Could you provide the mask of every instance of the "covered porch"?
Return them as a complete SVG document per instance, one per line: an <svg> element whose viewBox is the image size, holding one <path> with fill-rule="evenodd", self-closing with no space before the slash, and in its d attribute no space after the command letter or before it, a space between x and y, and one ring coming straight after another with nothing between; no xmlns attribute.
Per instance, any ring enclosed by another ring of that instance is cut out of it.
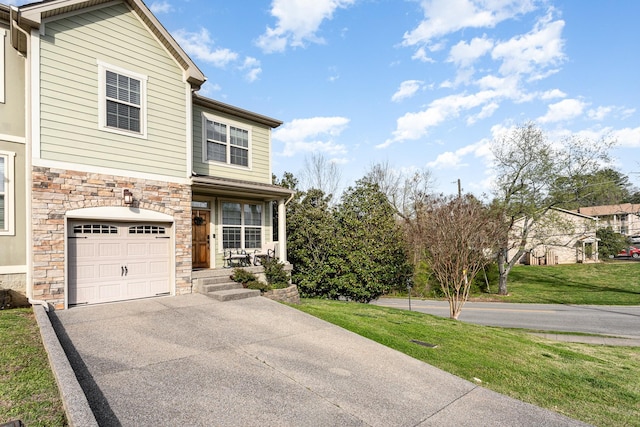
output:
<svg viewBox="0 0 640 427"><path fill-rule="evenodd" d="M294 195L294 191L280 186L208 176L194 175L192 179L192 259L193 277L204 275L207 270L229 270L235 265L262 270L262 268L254 265L252 256L269 252L284 263L288 265L286 242L286 205ZM236 263L229 262L229 254L235 255ZM247 262L242 261L243 254L247 256Z"/></svg>

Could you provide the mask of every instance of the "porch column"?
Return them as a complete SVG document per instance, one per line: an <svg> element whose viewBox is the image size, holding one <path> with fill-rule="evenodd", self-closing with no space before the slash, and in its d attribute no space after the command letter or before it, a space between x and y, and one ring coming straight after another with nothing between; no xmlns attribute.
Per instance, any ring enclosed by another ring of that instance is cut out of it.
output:
<svg viewBox="0 0 640 427"><path fill-rule="evenodd" d="M286 215L285 198L278 199L278 258L282 261L286 263L287 261L287 252L286 243L287 239L286 228Z"/></svg>

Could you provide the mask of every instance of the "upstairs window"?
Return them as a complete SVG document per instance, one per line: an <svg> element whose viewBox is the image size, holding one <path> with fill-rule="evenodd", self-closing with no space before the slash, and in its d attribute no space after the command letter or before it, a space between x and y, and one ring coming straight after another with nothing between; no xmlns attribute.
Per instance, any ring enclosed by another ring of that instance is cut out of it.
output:
<svg viewBox="0 0 640 427"><path fill-rule="evenodd" d="M104 130L136 136L146 137L146 76L135 73L102 63L98 61L100 77L100 127Z"/></svg>
<svg viewBox="0 0 640 427"><path fill-rule="evenodd" d="M243 167L250 167L250 144L251 134L250 130L241 125L209 117L204 117L205 129L204 136L205 140L204 149L204 157L207 161L211 161Z"/></svg>

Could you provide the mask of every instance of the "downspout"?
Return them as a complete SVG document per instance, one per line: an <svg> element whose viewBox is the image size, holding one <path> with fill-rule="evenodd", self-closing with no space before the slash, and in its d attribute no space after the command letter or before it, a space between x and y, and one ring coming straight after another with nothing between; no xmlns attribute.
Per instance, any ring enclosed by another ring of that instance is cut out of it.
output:
<svg viewBox="0 0 640 427"><path fill-rule="evenodd" d="M31 175L32 169L31 162L32 156L31 111L32 107L31 102L31 83L32 79L31 70L30 40L31 36L28 32L21 28L18 23L19 10L16 6L11 6L11 12L10 27L14 28L24 35L26 40L25 67L25 135L26 139L25 150L25 179L27 194L25 198L27 218L31 218L32 201L31 190L32 179ZM27 263L26 280L27 289L26 290L28 302L33 305L41 305L47 313L49 309L48 301L33 299L32 268L32 249L31 245L32 227L31 221L26 221L26 259Z"/></svg>

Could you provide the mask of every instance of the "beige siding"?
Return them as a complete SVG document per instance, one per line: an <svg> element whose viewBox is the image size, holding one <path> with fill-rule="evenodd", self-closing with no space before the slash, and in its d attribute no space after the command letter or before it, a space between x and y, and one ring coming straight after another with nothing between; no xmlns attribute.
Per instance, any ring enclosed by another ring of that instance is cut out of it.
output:
<svg viewBox="0 0 640 427"><path fill-rule="evenodd" d="M199 174L224 178L236 179L267 184L271 184L270 153L270 134L271 130L268 126L262 125L229 115L208 110L196 105L193 114L193 157L194 170ZM203 120L202 115L203 111L214 116L242 124L251 130L250 164L252 168L244 168L226 165L215 162L203 162Z"/></svg>
<svg viewBox="0 0 640 427"><path fill-rule="evenodd" d="M4 56L5 62L4 66L5 76L5 82L0 82L4 87L5 92L4 94L5 102L0 102L0 135L9 135L22 138L25 136L25 59L11 46L9 32L4 26L0 25L0 43L4 43Z"/></svg>
<svg viewBox="0 0 640 427"><path fill-rule="evenodd" d="M45 23L46 34L41 38L40 50L41 64L41 158L51 160L179 177L188 177L186 153L187 126L186 119L186 84L183 80L182 71L125 4L120 4ZM98 61L147 76L147 139L140 138L99 130L99 88Z"/></svg>

